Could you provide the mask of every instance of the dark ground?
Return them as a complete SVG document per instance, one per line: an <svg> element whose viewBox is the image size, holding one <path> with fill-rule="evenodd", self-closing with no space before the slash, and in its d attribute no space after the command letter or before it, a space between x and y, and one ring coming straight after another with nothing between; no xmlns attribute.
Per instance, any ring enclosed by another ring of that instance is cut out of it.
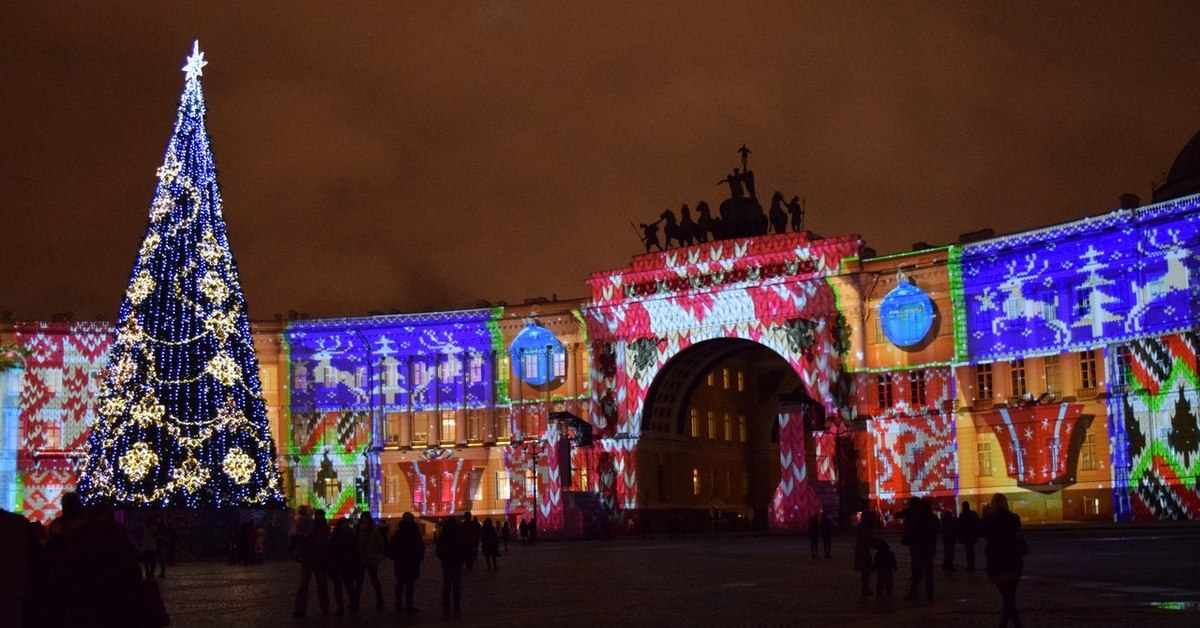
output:
<svg viewBox="0 0 1200 628"><path fill-rule="evenodd" d="M324 618L317 607L314 585L307 619L290 617L299 572L295 563L279 560L256 566L228 566L222 563L187 563L175 566L161 583L174 628L224 628L236 626L362 626L446 624L461 626L982 626L998 624L999 596L982 573L982 554L976 574L964 574L959 546L959 573L937 572L936 601L912 603L901 600L907 585L908 557L895 534L888 536L900 562L894 599L860 596L856 573L851 570L851 535L835 536L833 559L810 559L807 538L739 535L640 540L545 542L529 547L512 544L498 571L489 574L481 561L464 578L463 617L443 618L440 602L440 568L430 548L417 589L418 614L399 617L392 608L390 561L380 566L388 607L377 612L369 585L359 617ZM1031 551L1017 598L1026 626L1200 626L1200 527L1156 528L1030 529L1026 534ZM1192 609L1168 610L1154 604L1190 602Z"/></svg>

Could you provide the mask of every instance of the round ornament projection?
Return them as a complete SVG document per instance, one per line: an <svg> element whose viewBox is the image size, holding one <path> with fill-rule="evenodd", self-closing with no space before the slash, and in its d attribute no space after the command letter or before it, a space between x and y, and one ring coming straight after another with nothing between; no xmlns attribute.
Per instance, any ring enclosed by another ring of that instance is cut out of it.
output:
<svg viewBox="0 0 1200 628"><path fill-rule="evenodd" d="M897 286L887 294L880 305L879 312L883 332L890 342L899 347L907 347L917 344L926 336L933 324L934 312L932 303L928 295L918 287L907 281L900 281Z"/></svg>
<svg viewBox="0 0 1200 628"><path fill-rule="evenodd" d="M562 344L553 333L544 327L531 322L518 335L511 344L510 351L515 364L519 365L519 373L522 380L534 386L539 386L564 376L566 352Z"/></svg>

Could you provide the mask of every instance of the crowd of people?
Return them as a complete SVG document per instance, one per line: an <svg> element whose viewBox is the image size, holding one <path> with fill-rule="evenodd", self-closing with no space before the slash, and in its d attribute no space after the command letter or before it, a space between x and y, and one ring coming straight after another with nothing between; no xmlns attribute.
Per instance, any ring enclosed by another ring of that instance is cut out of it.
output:
<svg viewBox="0 0 1200 628"><path fill-rule="evenodd" d="M905 600L917 601L922 588L928 601L934 599L934 566L939 536L942 542L943 554L942 571L957 571L955 563L957 545L963 545L966 572L974 572L976 561L975 545L981 538L986 539L985 555L987 576L1000 592L1002 605L1001 626L1007 626L1010 622L1019 627L1021 623L1016 605L1016 591L1023 569L1023 558L1029 552L1021 534L1020 517L1011 511L1006 497L998 492L992 498L981 516L972 510L969 502L963 501L961 513L948 510L935 515L931 502L919 497L911 498L906 508L895 515L903 522L903 533L900 543L908 548L910 556L910 585ZM877 514L869 511L864 513L855 530L854 568L860 572L862 595L892 595L893 575L899 565L888 543L877 535L881 526ZM872 573L876 579L874 593L870 587ZM816 557L816 545L813 541L813 552Z"/></svg>
<svg viewBox="0 0 1200 628"><path fill-rule="evenodd" d="M312 510L302 506L297 511L291 532L291 553L300 565L300 580L292 615L303 618L307 613L309 592L315 579L320 612L330 613L329 586L333 588L333 616L358 613L365 583L372 584L376 609L384 609L385 601L378 577L378 566L384 557L392 560L395 578L394 606L398 612L413 613L418 610L414 603L415 585L421 574L421 565L426 555L426 542L420 526L412 512L405 512L394 531L389 534L386 526L377 525L368 513L360 513L354 523L346 518L336 518L331 527L323 510ZM502 550L507 551L511 531L507 520L498 525L489 518L482 521L466 511L461 517L447 517L438 524L433 535L434 552L442 567L442 611L447 614L461 615L463 571L474 571L481 554L487 571L497 571ZM522 543L532 543L536 537L536 527L532 521L522 521L518 525Z"/></svg>

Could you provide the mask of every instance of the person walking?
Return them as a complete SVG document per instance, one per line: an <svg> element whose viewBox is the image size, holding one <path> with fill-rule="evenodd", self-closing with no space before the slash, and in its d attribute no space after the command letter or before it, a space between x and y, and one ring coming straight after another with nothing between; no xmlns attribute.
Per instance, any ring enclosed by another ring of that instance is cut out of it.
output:
<svg viewBox="0 0 1200 628"><path fill-rule="evenodd" d="M488 570L490 571L498 568L497 559L500 555L499 546L499 538L492 520L489 517L483 524L481 530L481 539L482 553Z"/></svg>
<svg viewBox="0 0 1200 628"><path fill-rule="evenodd" d="M943 559L942 570L953 572L957 570L954 565L955 553L955 547L957 543L958 527L957 517L952 509L948 511L942 511L940 524L941 528L943 551Z"/></svg>
<svg viewBox="0 0 1200 628"><path fill-rule="evenodd" d="M444 613L449 614L453 611L455 615L461 615L461 593L463 569L466 552L466 544L461 524L455 517L447 517L442 523L440 533L436 542L436 554L442 564L443 576L442 599Z"/></svg>
<svg viewBox="0 0 1200 628"><path fill-rule="evenodd" d="M876 524L876 514L872 511L863 512L855 530L854 561L854 569L860 572L861 586L861 594L870 596L872 592L869 587L870 574L872 569L872 557L871 552L875 540L874 535Z"/></svg>
<svg viewBox="0 0 1200 628"><path fill-rule="evenodd" d="M370 513L362 512L359 517L356 529L356 541L358 553L358 558L353 589L353 600L351 607L357 611L365 582L365 578L369 578L376 596L376 609L382 609L384 605L384 600L378 574L378 564L384 553L385 542L379 527L375 525Z"/></svg>
<svg viewBox="0 0 1200 628"><path fill-rule="evenodd" d="M504 553L508 553L508 548L511 532L509 521L506 518L500 526L500 538L503 544Z"/></svg>
<svg viewBox="0 0 1200 628"><path fill-rule="evenodd" d="M358 566L358 550L356 540L347 519L343 517L337 519L329 540L329 573L333 586L334 598L337 608L333 616L342 617L348 602L351 612L357 612L355 585Z"/></svg>
<svg viewBox="0 0 1200 628"><path fill-rule="evenodd" d="M821 528L821 516L819 512L814 514L809 518L808 525L808 534L810 542L810 550L813 559L818 559L818 546L820 538Z"/></svg>
<svg viewBox="0 0 1200 628"><path fill-rule="evenodd" d="M962 511L958 518L957 530L959 539L963 545L967 572L973 572L975 565L975 545L978 539L980 522L978 514L972 510L968 501L962 501Z"/></svg>
<svg viewBox="0 0 1200 628"><path fill-rule="evenodd" d="M910 589L905 599L909 601L916 601L922 580L924 580L927 600L933 601L934 594L933 567L936 550L939 523L928 502L918 497L912 497L906 509L897 515L904 517L904 532L901 543L909 546L911 562Z"/></svg>
<svg viewBox="0 0 1200 628"><path fill-rule="evenodd" d="M833 531L833 523L828 514L822 514L820 521L820 535L822 540L824 555L827 559L831 557L831 542Z"/></svg>
<svg viewBox="0 0 1200 628"><path fill-rule="evenodd" d="M1007 626L1010 621L1018 628L1022 626L1016 604L1016 589L1023 571L1023 558L1029 551L1020 533L1021 525L1020 517L1011 511L1006 496L1001 493L995 493L990 502L990 509L981 522L981 529L987 540L985 551L987 576L999 589L1002 598L1001 627Z"/></svg>
<svg viewBox="0 0 1200 628"><path fill-rule="evenodd" d="M425 554L425 544L414 516L411 512L405 512L387 547L387 555L393 560L395 579L396 609L412 613L418 610L414 604L415 583L420 574L420 566Z"/></svg>
<svg viewBox="0 0 1200 628"><path fill-rule="evenodd" d="M315 577L320 608L323 614L328 614L329 607L328 590L328 552L329 530L324 511L319 509L312 512L312 517L307 526L307 533L299 544L296 555L301 565L300 585L297 591L293 614L294 617L304 617L307 609L309 583Z"/></svg>

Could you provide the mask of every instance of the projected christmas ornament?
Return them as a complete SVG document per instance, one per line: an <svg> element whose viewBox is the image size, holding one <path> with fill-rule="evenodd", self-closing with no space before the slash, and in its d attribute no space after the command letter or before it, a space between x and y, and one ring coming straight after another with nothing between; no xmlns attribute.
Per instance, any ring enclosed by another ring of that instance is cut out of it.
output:
<svg viewBox="0 0 1200 628"><path fill-rule="evenodd" d="M884 334L895 346L904 347L915 345L925 338L933 324L934 314L932 302L927 294L900 274L896 287L885 296L879 307L879 314Z"/></svg>
<svg viewBox="0 0 1200 628"><path fill-rule="evenodd" d="M206 63L196 43L184 69L186 80L174 132L167 149L144 238L118 318L116 340L111 349L98 404L98 417L88 440L89 455L78 488L88 503L201 507L282 505L283 501L254 348L237 270L228 242L216 172L205 126L205 105L199 78Z"/></svg>
<svg viewBox="0 0 1200 628"><path fill-rule="evenodd" d="M515 339L510 348L513 360L520 365L520 375L522 380L534 386L541 386L561 376L555 372L554 365L565 365L565 350L554 334L544 327L533 323L527 323L525 328Z"/></svg>

